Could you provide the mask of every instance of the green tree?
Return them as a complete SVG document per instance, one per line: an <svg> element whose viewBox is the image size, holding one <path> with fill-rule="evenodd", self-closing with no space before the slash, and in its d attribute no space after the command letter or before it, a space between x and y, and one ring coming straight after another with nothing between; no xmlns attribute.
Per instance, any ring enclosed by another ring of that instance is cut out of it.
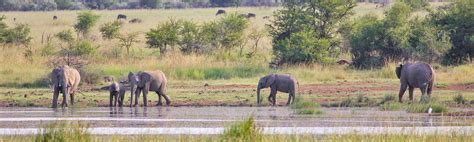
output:
<svg viewBox="0 0 474 142"><path fill-rule="evenodd" d="M14 27L10 29L6 29L5 31L1 32L0 33L3 33L2 38L3 43L8 44L22 45L26 47L29 45L32 39L31 35L30 37L30 32L31 30L29 26L30 25L22 24L18 24Z"/></svg>
<svg viewBox="0 0 474 142"><path fill-rule="evenodd" d="M300 49L302 48L285 47L281 47L286 44L277 44L282 40L284 40L293 36L292 34L297 34L308 33L313 34L313 39L317 39L317 41L329 41L329 48L325 48L325 45L314 46L323 48L327 51L321 55L329 56L322 58L317 57L304 59L314 59L318 61L308 60L293 60L288 63L311 62L324 62L318 59L326 59L331 56L337 56L340 41L337 37L337 33L340 23L345 19L346 19L353 14L352 10L356 5L355 1L351 0L329 0L307 1L291 1L284 1L282 9L275 12L274 15L275 20L269 25L270 29L270 34L273 38L273 45L275 60L278 60L282 62L289 62L281 59L289 59L293 57L284 57L289 55L284 53L292 49ZM312 32L301 32L304 30L309 30ZM326 43L324 42L315 42L318 43Z"/></svg>
<svg viewBox="0 0 474 142"><path fill-rule="evenodd" d="M421 9L429 6L429 0L400 0L400 1L405 3L409 6L414 10L419 10Z"/></svg>
<svg viewBox="0 0 474 142"><path fill-rule="evenodd" d="M157 28L152 29L148 32L146 34L147 44L148 44L150 48L158 48L160 49L160 53L162 54L166 53L168 47L172 47L178 43L179 39L178 35L178 31L179 31L181 26L180 21L175 21L177 20L170 19L170 20L164 23L157 26Z"/></svg>
<svg viewBox="0 0 474 142"><path fill-rule="evenodd" d="M82 35L83 39L86 36L95 25L99 19L100 17L100 16L90 11L84 11L78 13L77 22L74 26L75 29L77 33Z"/></svg>
<svg viewBox="0 0 474 142"><path fill-rule="evenodd" d="M120 47L125 48L126 48L127 54L128 56L130 52L130 50L133 46L134 43L138 43L139 42L138 37L139 33L134 32L132 33L124 34L120 34L116 36L117 38L118 40L119 38L120 43Z"/></svg>
<svg viewBox="0 0 474 142"><path fill-rule="evenodd" d="M434 24L440 29L448 33L451 40L452 48L450 48L444 59L443 64L461 64L465 63L469 61L471 62L474 57L474 1L470 0L458 0L452 4L442 7L437 10L431 12L429 16L433 24Z"/></svg>
<svg viewBox="0 0 474 142"><path fill-rule="evenodd" d="M182 27L180 31L179 32L180 37L179 39L180 51L186 54L193 53L198 53L201 48L201 42L200 27L195 23L191 21L185 21L182 23Z"/></svg>
<svg viewBox="0 0 474 142"><path fill-rule="evenodd" d="M424 61L430 63L440 61L441 57L444 56L451 47L450 39L446 32L441 32L437 30L435 26L431 24L428 20L421 19L417 17L409 22L411 31L408 37L408 41L409 47L408 51L410 54L410 58L419 61Z"/></svg>
<svg viewBox="0 0 474 142"><path fill-rule="evenodd" d="M229 51L235 48L236 47L240 46L242 43L244 32L248 25L248 21L244 18L234 13L235 14L230 14L226 15L218 21L218 25L215 27L217 32L217 37L213 40L215 40L219 43L219 47L225 49L223 50Z"/></svg>
<svg viewBox="0 0 474 142"><path fill-rule="evenodd" d="M161 8L163 3L163 1L161 0L140 0L140 4L142 7L151 8Z"/></svg>
<svg viewBox="0 0 474 142"><path fill-rule="evenodd" d="M61 10L66 10L72 7L73 5L73 4L72 0L54 0L57 5L57 8Z"/></svg>
<svg viewBox="0 0 474 142"><path fill-rule="evenodd" d="M122 25L122 22L120 21L115 21L113 22L109 22L102 25L99 30L100 30L101 33L103 38L106 39L110 40L116 37L119 33L120 29Z"/></svg>

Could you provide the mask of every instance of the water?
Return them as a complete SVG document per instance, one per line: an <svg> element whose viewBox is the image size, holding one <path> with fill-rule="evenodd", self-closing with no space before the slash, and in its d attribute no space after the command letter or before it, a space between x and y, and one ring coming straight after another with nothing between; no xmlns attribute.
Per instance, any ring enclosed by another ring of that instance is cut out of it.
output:
<svg viewBox="0 0 474 142"><path fill-rule="evenodd" d="M242 120L250 116L253 116L257 125L262 128L263 132L267 134L340 134L357 132L370 134L383 133L405 133L414 132L424 134L428 133L447 132L473 133L474 129L472 125L474 118L470 116L459 117L429 116L426 114L417 114L407 113L403 111L380 111L376 108L323 108L323 114L308 116L295 114L287 107L151 107L145 108L141 107L131 108L127 107L121 108L73 108L64 109L36 108L0 108L0 135L23 134L36 134L40 128L50 123L57 121L80 121L90 124L89 131L93 134L206 134L218 134L222 133L225 127Z"/></svg>

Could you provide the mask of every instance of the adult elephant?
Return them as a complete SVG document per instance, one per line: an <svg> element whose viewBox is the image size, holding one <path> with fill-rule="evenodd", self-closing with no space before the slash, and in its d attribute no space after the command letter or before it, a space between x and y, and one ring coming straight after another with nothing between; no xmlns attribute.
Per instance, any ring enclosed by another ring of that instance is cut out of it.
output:
<svg viewBox="0 0 474 142"><path fill-rule="evenodd" d="M50 76L54 91L53 98L53 103L52 107L55 108L57 107L59 93L63 93L62 108L67 107L67 101L66 99L69 93L70 97L70 101L71 105L74 105L74 95L76 92L81 78L79 72L75 69L66 65L63 65L52 70Z"/></svg>
<svg viewBox="0 0 474 142"><path fill-rule="evenodd" d="M402 103L402 98L405 92L407 87L408 87L409 91L409 98L412 103L413 100L413 94L414 88L420 88L422 95L420 101L428 101L425 99L427 94L428 98L432 97L431 96L432 91L435 79L435 72L433 68L429 64L421 62L416 62L418 63L411 63L401 64L397 67L395 72L401 83L399 93L399 102Z"/></svg>
<svg viewBox="0 0 474 142"><path fill-rule="evenodd" d="M290 75L286 74L270 74L268 75L263 77L259 80L257 88L257 104L261 103L260 95L260 91L261 89L270 87L271 91L268 100L272 105L276 105L276 95L278 91L286 93L289 93L288 102L287 100L287 105L294 101L296 89L296 87L298 83L296 79Z"/></svg>
<svg viewBox="0 0 474 142"><path fill-rule="evenodd" d="M154 71L143 71L139 72L136 74L134 74L130 72L128 76L131 87L130 91L135 93L135 102L134 106L138 105L138 99L141 93L142 91L143 93L143 97L144 105L146 108L147 104L147 95L149 91L153 91L157 93L159 99L157 104L158 106L162 105L162 98L163 96L166 101L166 105L170 105L171 102L169 98L166 94L167 86L167 80L165 75L162 71L158 70ZM130 106L132 106L133 98L133 93L131 93L131 102ZM136 86L136 90L134 90L135 85Z"/></svg>

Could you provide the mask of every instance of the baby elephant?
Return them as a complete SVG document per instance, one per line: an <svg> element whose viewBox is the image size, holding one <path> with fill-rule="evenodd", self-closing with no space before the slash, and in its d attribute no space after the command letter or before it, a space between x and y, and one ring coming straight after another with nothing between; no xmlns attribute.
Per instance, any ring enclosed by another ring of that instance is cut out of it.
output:
<svg viewBox="0 0 474 142"><path fill-rule="evenodd" d="M413 99L413 94L414 88L420 88L422 94L421 101L427 101L425 96L431 97L431 95L435 79L435 72L433 68L429 64L420 62L416 62L418 63L411 63L401 64L397 67L396 68L396 74L397 76L400 80L401 86L400 84L399 97L399 102L402 103L402 99L403 95L406 90L407 86L409 90L409 98L412 103Z"/></svg>
<svg viewBox="0 0 474 142"><path fill-rule="evenodd" d="M124 98L125 92L124 82L122 80L120 83L114 82L109 86L110 100L109 107L115 107L117 104L118 101L120 107L124 106L123 105Z"/></svg>
<svg viewBox="0 0 474 142"><path fill-rule="evenodd" d="M296 87L298 84L297 80L293 77L287 74L271 74L260 78L260 79L258 83L257 92L257 104L260 104L261 101L260 96L260 91L261 89L270 87L271 91L268 100L272 105L276 105L276 97L277 91L283 92L285 93L289 93L289 95L287 105L294 101L296 91Z"/></svg>

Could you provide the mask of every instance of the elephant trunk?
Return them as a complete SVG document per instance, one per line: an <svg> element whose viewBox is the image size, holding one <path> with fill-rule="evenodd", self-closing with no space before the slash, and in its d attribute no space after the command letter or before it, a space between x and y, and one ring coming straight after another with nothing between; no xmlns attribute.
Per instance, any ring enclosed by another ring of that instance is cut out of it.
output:
<svg viewBox="0 0 474 142"><path fill-rule="evenodd" d="M257 105L260 105L261 101L260 96L260 91L262 87L261 88L260 83L257 88Z"/></svg>

